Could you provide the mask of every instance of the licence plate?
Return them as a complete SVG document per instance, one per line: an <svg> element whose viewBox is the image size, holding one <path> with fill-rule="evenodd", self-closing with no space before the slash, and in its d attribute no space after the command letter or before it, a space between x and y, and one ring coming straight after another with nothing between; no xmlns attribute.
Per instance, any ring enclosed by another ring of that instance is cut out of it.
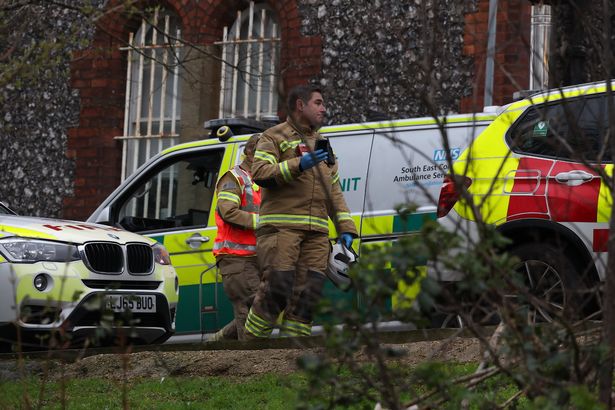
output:
<svg viewBox="0 0 615 410"><path fill-rule="evenodd" d="M105 305L107 309L117 312L131 311L137 313L156 313L156 295L105 295Z"/></svg>

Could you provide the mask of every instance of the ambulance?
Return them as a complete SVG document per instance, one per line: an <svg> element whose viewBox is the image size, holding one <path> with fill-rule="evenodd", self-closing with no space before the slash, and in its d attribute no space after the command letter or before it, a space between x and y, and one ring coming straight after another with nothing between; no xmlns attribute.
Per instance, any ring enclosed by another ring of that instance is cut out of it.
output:
<svg viewBox="0 0 615 410"><path fill-rule="evenodd" d="M179 282L166 248L155 240L115 227L72 221L19 216L0 202L0 348L8 351L14 342L21 342L23 347L82 346L87 340L89 344L163 342L174 333L175 319L179 290Z"/></svg>
<svg viewBox="0 0 615 410"><path fill-rule="evenodd" d="M605 180L613 175L613 160L608 137L610 126L608 109L615 100L609 100L606 81L542 92L504 107L498 116L457 159L450 174L446 177L439 197L438 212L439 222L448 229L469 233L471 239L463 243L468 246L478 239L477 218L496 227L511 242L505 250L521 259L518 268L530 292L541 297L550 308L537 311L543 320L549 320L567 307L584 309L582 313L591 313L600 306L596 291L605 279L609 225L612 206L612 193ZM439 280L453 282L464 276L459 272L438 270ZM469 193L469 197L460 195L462 187Z"/></svg>
<svg viewBox="0 0 615 410"><path fill-rule="evenodd" d="M119 186L90 217L87 221L118 227L150 237L166 247L179 277L180 294L176 320L176 333L209 333L221 328L233 318L232 307L225 294L212 252L216 231L215 217L216 201L215 188L218 178L241 161L244 146L249 134L224 140L210 138L178 145L165 150L149 160ZM322 129L320 134L329 139L340 164L340 184L360 235L354 246L359 253L365 247L389 243L400 236L418 232L426 219L435 220L438 194L450 160L458 157L462 151L495 117L494 113L456 115L440 118L423 118L331 126ZM344 292L327 282L323 295L351 309L360 308L362 303L353 291ZM398 206L411 203L417 205L417 212L404 219L400 218L396 210ZM395 309L397 301L390 299L388 308ZM331 238L335 238L334 226L330 223ZM219 121L217 127L234 122ZM447 135L448 145L443 143L442 134Z"/></svg>

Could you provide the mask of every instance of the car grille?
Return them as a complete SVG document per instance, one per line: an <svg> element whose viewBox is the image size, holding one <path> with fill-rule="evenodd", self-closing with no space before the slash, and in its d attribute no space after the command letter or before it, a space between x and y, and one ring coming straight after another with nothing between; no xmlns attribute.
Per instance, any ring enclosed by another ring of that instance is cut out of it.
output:
<svg viewBox="0 0 615 410"><path fill-rule="evenodd" d="M95 242L84 245L85 262L92 270L98 273L115 274L121 274L125 269L124 249L126 249L127 271L132 274L141 275L150 274L153 270L153 252L151 246L144 244L129 244L124 247L118 244L105 242Z"/></svg>
<svg viewBox="0 0 615 410"><path fill-rule="evenodd" d="M113 273L117 274L122 272L123 268L123 253L122 248L120 245L109 243L90 243L85 245L85 253L89 266L95 271L103 273Z"/></svg>
<svg viewBox="0 0 615 410"><path fill-rule="evenodd" d="M125 281L103 280L96 280L84 279L83 282L87 287L94 289L105 289L138 290L156 290L160 285L162 281Z"/></svg>
<svg viewBox="0 0 615 410"><path fill-rule="evenodd" d="M135 244L128 244L127 247L128 264L128 268L130 273L141 274L149 273L152 269L153 261L153 252L151 247L147 245Z"/></svg>

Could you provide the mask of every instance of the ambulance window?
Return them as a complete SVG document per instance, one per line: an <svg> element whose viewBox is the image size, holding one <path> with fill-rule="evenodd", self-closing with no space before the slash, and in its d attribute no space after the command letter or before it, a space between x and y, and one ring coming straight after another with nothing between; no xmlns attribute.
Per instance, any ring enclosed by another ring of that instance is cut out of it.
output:
<svg viewBox="0 0 615 410"><path fill-rule="evenodd" d="M582 161L606 161L611 159L610 152L603 153L602 148L607 129L607 125L604 107L606 103L603 96L588 98L582 98L563 100L555 104L545 104L530 107L510 132L508 137L513 151L523 153Z"/></svg>
<svg viewBox="0 0 615 410"><path fill-rule="evenodd" d="M124 229L135 232L144 232L201 226L207 226L219 170L224 152L223 149L201 151L197 154L186 155L161 162L157 167L139 179L119 201L114 210L116 215L113 219L117 221Z"/></svg>

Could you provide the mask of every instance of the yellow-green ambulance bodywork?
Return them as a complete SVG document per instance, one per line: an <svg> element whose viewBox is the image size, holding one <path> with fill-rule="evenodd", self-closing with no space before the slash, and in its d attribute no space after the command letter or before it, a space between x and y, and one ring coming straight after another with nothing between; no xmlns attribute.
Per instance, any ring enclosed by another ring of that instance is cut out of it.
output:
<svg viewBox="0 0 615 410"><path fill-rule="evenodd" d="M243 145L249 136L236 136L224 142L213 139L195 141L168 148L149 160L118 187L90 217L88 221L120 226L155 239L167 248L179 277L180 290L176 329L178 333L210 332L219 329L232 319L232 308L224 293L221 278L217 276L212 249L216 235L215 214L216 205L215 186L217 179L241 160ZM489 113L476 115L460 115L437 119L426 118L324 127L320 132L329 139L339 161L340 184L360 235L354 246L360 251L362 247L386 245L401 235L416 233L426 219L434 220L439 190L448 163L447 158L454 159L495 117ZM353 292L343 292L327 282L324 293L325 297L344 301L349 308L360 308L361 303ZM411 202L418 206L417 212L403 220L397 215L396 206ZM417 289L407 289L400 283L400 292L409 295L416 293ZM442 141L442 129L449 138L448 152ZM400 297L390 301L391 309L406 298ZM337 235L330 221L332 239Z"/></svg>

